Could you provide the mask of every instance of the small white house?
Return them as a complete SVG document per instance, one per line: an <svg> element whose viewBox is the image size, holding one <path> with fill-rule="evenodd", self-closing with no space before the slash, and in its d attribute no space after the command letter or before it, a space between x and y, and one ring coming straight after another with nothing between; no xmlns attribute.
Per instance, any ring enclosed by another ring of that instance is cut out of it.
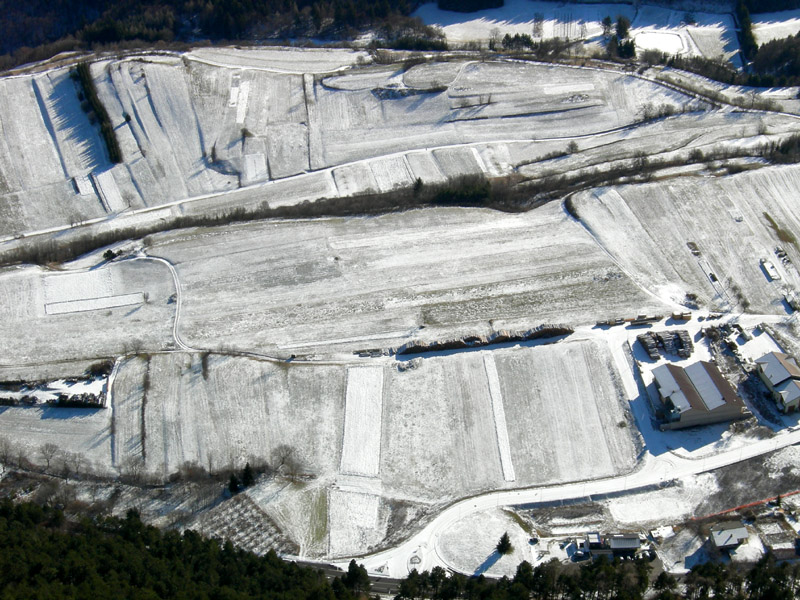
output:
<svg viewBox="0 0 800 600"><path fill-rule="evenodd" d="M800 408L800 367L794 358L784 353L770 352L756 361L761 379L770 391L780 410L786 413L794 412Z"/></svg>

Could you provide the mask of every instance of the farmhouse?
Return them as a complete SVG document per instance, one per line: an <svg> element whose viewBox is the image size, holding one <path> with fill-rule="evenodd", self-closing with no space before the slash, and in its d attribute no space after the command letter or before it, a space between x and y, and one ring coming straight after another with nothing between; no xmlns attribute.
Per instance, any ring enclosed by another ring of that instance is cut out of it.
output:
<svg viewBox="0 0 800 600"><path fill-rule="evenodd" d="M715 547L720 550L731 550L737 547L748 538L749 534L745 527L737 524L733 526L729 524L716 527L711 529L711 540Z"/></svg>
<svg viewBox="0 0 800 600"><path fill-rule="evenodd" d="M756 361L760 377L768 388L779 407L783 412L790 413L796 411L800 406L800 368L794 358L784 353L770 352Z"/></svg>
<svg viewBox="0 0 800 600"><path fill-rule="evenodd" d="M705 361L701 361L684 368L671 364L665 364L654 369L653 373L665 414L661 429L678 429L694 426L711 424L745 418L750 415L742 400L714 364Z"/></svg>

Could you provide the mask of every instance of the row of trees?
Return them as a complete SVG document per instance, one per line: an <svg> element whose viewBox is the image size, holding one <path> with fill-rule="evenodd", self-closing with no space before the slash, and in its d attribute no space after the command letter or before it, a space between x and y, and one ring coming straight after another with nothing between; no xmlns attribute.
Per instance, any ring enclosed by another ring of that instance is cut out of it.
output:
<svg viewBox="0 0 800 600"><path fill-rule="evenodd" d="M695 600L713 598L717 600L791 600L800 590L800 565L777 562L772 555L767 554L755 564L748 566L711 562L696 566L684 579L682 587L673 575L662 571L655 579L651 575L651 563L643 560L627 561L599 559L580 566L574 564L564 565L555 560L534 567L526 561L518 566L515 576L494 581L483 577L471 578L456 574L449 576L439 567L420 573L413 571L401 584L397 600L417 600L421 599L452 600L459 598L491 600L641 600L648 598L655 600Z"/></svg>
<svg viewBox="0 0 800 600"><path fill-rule="evenodd" d="M111 163L122 163L122 154L113 125L106 109L98 95L88 62L80 62L73 73L81 86L85 104L83 109L90 113L90 120L93 115L99 122L101 135L105 143Z"/></svg>

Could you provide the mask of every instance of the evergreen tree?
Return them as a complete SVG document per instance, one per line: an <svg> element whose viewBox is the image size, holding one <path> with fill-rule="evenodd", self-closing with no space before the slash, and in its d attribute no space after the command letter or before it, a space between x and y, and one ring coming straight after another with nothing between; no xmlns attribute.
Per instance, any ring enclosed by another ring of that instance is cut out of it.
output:
<svg viewBox="0 0 800 600"><path fill-rule="evenodd" d="M345 586L356 594L369 592L371 585L367 571L362 565L358 565L355 560L351 560L349 564L347 573L341 578Z"/></svg>
<svg viewBox="0 0 800 600"><path fill-rule="evenodd" d="M232 473L229 480L228 489L232 496L236 494L240 491L240 483L238 478L236 474Z"/></svg>
<svg viewBox="0 0 800 600"><path fill-rule="evenodd" d="M242 474L242 478L241 482L243 487L247 488L251 486L255 481L255 477L252 469L249 462L247 462L243 470Z"/></svg>
<svg viewBox="0 0 800 600"><path fill-rule="evenodd" d="M630 20L626 17L622 15L618 15L616 23L616 35L620 41L628 36L631 24Z"/></svg>
<svg viewBox="0 0 800 600"><path fill-rule="evenodd" d="M510 540L509 536L506 531L501 537L496 547L497 552L501 555L505 555L509 554L513 552L513 547Z"/></svg>

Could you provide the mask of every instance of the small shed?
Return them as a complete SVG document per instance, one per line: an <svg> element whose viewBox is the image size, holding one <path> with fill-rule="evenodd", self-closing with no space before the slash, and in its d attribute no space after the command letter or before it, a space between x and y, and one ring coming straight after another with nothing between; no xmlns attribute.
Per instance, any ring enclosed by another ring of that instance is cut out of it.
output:
<svg viewBox="0 0 800 600"><path fill-rule="evenodd" d="M612 534L606 537L606 544L614 556L634 556L641 546L640 537L636 534Z"/></svg>

